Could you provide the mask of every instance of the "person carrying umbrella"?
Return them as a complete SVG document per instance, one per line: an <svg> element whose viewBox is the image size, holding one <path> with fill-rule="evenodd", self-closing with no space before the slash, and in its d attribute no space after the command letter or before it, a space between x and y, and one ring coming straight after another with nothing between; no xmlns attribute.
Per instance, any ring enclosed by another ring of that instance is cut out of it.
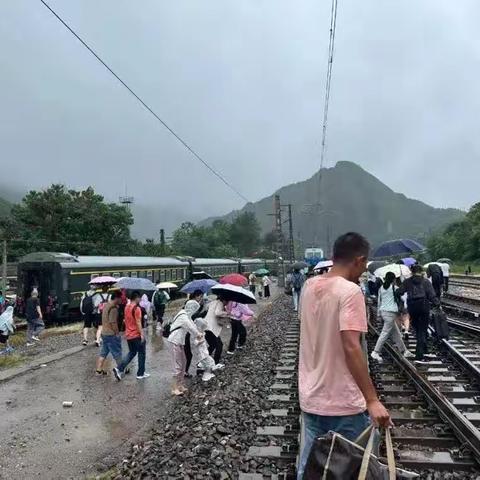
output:
<svg viewBox="0 0 480 480"><path fill-rule="evenodd" d="M170 296L165 289L157 289L154 293L152 299L152 303L154 311L156 316L157 324L157 328L162 325L166 307L170 300Z"/></svg>
<svg viewBox="0 0 480 480"><path fill-rule="evenodd" d="M127 340L129 351L126 357L122 360L121 364L114 368L114 374L118 381L121 381L126 368L134 358L138 355L138 362L137 379L141 380L151 376L145 372L146 352L146 339L142 323L142 313L140 305L141 296L139 292L132 292L130 303L125 307L125 337Z"/></svg>
<svg viewBox="0 0 480 480"><path fill-rule="evenodd" d="M247 331L243 321L249 321L254 316L254 312L246 305L237 302L229 301L226 307L226 309L231 321L231 327L232 333L227 354L233 355L237 347L240 351L244 348L247 338ZM237 345L237 339L238 341L238 348Z"/></svg>
<svg viewBox="0 0 480 480"><path fill-rule="evenodd" d="M378 296L378 317L383 320L383 328L371 356L375 360L381 363L383 360L380 354L386 341L391 338L401 353L407 358L413 357L413 355L406 347L402 339L397 323L400 314L398 301L395 295L395 285L396 277L394 272L388 272L385 277L383 284L379 289Z"/></svg>
<svg viewBox="0 0 480 480"><path fill-rule="evenodd" d="M216 365L219 366L223 350L223 343L221 339L221 334L224 323L228 318L228 314L225 309L228 302L220 295L218 295L217 299L210 303L205 319L207 323L207 328L205 332L205 338L209 347L209 354L213 356Z"/></svg>

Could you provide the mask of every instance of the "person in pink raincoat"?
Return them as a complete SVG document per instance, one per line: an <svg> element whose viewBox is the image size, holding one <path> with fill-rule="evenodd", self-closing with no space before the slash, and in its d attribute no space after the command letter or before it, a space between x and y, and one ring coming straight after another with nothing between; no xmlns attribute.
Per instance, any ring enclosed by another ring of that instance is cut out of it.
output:
<svg viewBox="0 0 480 480"><path fill-rule="evenodd" d="M247 337L247 332L245 326L247 324L253 319L254 313L248 306L240 303L229 301L226 307L226 310L231 322L232 335L227 353L233 355L237 347L237 340L238 342L238 348L243 350Z"/></svg>

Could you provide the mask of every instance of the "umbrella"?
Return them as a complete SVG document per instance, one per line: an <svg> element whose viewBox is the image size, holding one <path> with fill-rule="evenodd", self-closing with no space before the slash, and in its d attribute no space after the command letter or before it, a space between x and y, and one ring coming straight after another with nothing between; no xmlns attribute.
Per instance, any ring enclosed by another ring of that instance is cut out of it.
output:
<svg viewBox="0 0 480 480"><path fill-rule="evenodd" d="M115 284L118 280L117 278L109 276L100 276L92 279L89 283L91 285L111 284Z"/></svg>
<svg viewBox="0 0 480 480"><path fill-rule="evenodd" d="M396 277L400 277L409 278L411 275L411 271L407 266L398 264L390 264L376 270L374 273L375 277L383 279L388 272L393 272Z"/></svg>
<svg viewBox="0 0 480 480"><path fill-rule="evenodd" d="M190 294L197 290L201 290L203 293L207 293L213 286L217 285L217 281L210 279L202 279L198 280L194 280L184 285L180 291L183 293Z"/></svg>
<svg viewBox="0 0 480 480"><path fill-rule="evenodd" d="M426 264L423 267L426 271L430 265L439 265L437 266L442 267L441 262L430 262Z"/></svg>
<svg viewBox="0 0 480 480"><path fill-rule="evenodd" d="M175 284L170 282L162 282L156 285L157 290L158 289L175 289L179 287Z"/></svg>
<svg viewBox="0 0 480 480"><path fill-rule="evenodd" d="M253 273L257 276L264 276L269 274L269 270L268 270L264 268L261 268L257 270Z"/></svg>
<svg viewBox="0 0 480 480"><path fill-rule="evenodd" d="M407 257L402 259L403 264L410 268L412 266L416 264L417 264L417 260L411 257Z"/></svg>
<svg viewBox="0 0 480 480"><path fill-rule="evenodd" d="M329 260L323 260L325 261L320 261L314 268L314 270L318 270L326 268L329 268L333 266L333 261Z"/></svg>
<svg viewBox="0 0 480 480"><path fill-rule="evenodd" d="M192 275L194 280L211 279L213 277L204 271L196 271L198 272L193 272L193 274Z"/></svg>
<svg viewBox="0 0 480 480"><path fill-rule="evenodd" d="M254 294L248 290L238 286L227 284L213 286L211 290L213 294L220 295L226 300L244 304L252 304L256 303L256 299Z"/></svg>
<svg viewBox="0 0 480 480"><path fill-rule="evenodd" d="M152 291L156 290L155 284L148 279L144 278L124 277L117 280L115 287L120 289L131 290L148 291Z"/></svg>
<svg viewBox="0 0 480 480"><path fill-rule="evenodd" d="M388 263L389 262L381 261L369 261L367 265L367 270L372 274L374 274L375 271L382 267L386 266Z"/></svg>
<svg viewBox="0 0 480 480"><path fill-rule="evenodd" d="M220 279L219 283L222 284L228 284L240 286L244 286L248 284L248 281L246 277L240 274L236 273L232 273L224 276Z"/></svg>
<svg viewBox="0 0 480 480"><path fill-rule="evenodd" d="M413 240L409 239L400 239L398 240L388 241L381 244L375 251L373 257L376 258L388 257L400 255L405 254L410 254L414 252L419 252L425 250L425 247L419 243Z"/></svg>
<svg viewBox="0 0 480 480"><path fill-rule="evenodd" d="M295 270L301 270L305 268L308 268L309 266L306 262L302 261L301 261L294 263L293 268Z"/></svg>
<svg viewBox="0 0 480 480"><path fill-rule="evenodd" d="M453 263L451 259L447 258L442 258L436 261L439 263Z"/></svg>

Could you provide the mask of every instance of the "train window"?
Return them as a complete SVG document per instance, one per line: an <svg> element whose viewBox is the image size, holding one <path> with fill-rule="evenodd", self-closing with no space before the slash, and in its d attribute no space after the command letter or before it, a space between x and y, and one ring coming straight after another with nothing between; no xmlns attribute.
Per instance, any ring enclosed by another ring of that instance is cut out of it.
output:
<svg viewBox="0 0 480 480"><path fill-rule="evenodd" d="M113 275L114 278L120 278L121 276L121 272L114 272Z"/></svg>
<svg viewBox="0 0 480 480"><path fill-rule="evenodd" d="M63 272L63 291L68 291L69 289L69 279L68 272Z"/></svg>
<svg viewBox="0 0 480 480"><path fill-rule="evenodd" d="M91 281L92 280L100 275L97 274L91 274L90 279L91 277Z"/></svg>
<svg viewBox="0 0 480 480"><path fill-rule="evenodd" d="M132 270L131 275L131 277L134 278L138 278L138 272L135 271L134 273Z"/></svg>
<svg viewBox="0 0 480 480"><path fill-rule="evenodd" d="M151 280L152 282L153 280L153 271L147 271L147 278Z"/></svg>

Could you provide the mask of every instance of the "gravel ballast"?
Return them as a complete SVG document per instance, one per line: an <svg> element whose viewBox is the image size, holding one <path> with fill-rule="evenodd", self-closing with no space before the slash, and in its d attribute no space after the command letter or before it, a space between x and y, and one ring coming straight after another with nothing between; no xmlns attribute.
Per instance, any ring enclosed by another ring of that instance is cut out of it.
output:
<svg viewBox="0 0 480 480"><path fill-rule="evenodd" d="M265 309L251 332L245 349L226 359L226 369L218 373L216 378L207 384L197 379L190 385L190 393L184 398L173 399L166 415L158 419L149 441L133 446L130 453L109 477L116 479L126 478L197 479L237 479L240 472L250 473L263 472L271 474L284 468L269 460L247 457L248 448L258 443L256 432L257 427L265 425L264 413L275 406L267 399L274 381L280 350L285 341L285 331L295 315L291 308L289 299L282 296Z"/></svg>

